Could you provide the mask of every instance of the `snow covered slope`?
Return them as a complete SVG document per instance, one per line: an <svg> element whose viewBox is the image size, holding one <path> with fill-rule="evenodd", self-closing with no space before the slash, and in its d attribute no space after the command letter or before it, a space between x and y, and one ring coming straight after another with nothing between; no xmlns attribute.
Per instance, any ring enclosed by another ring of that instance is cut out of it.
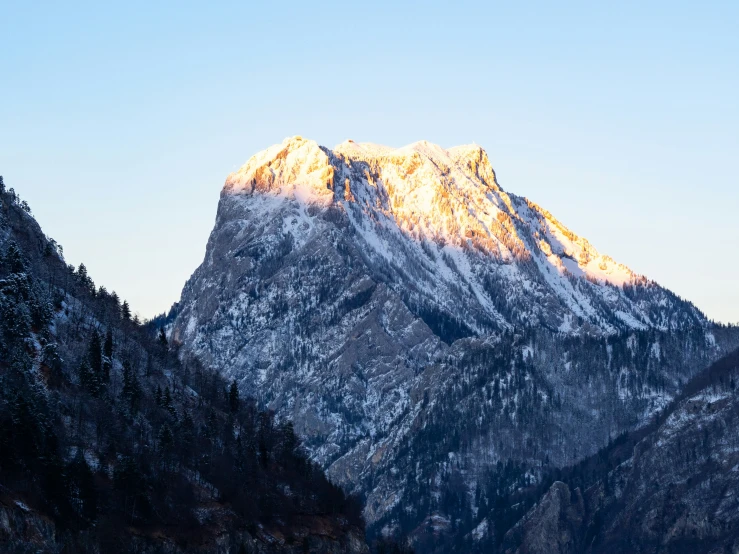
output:
<svg viewBox="0 0 739 554"><path fill-rule="evenodd" d="M498 462L512 459L528 465L533 480L541 463L564 464L598 449L615 433L634 426L667 401L690 372L722 352L722 338L694 306L603 254L532 202L501 190L485 151L475 145L444 149L422 141L399 149L347 141L331 150L296 136L253 156L240 170L227 177L204 261L184 287L171 334L187 355L194 355L238 381L243 390L296 423L314 457L335 479L366 494L368 521L407 528L443 510L438 500L458 472L470 500ZM464 502L459 505L475 514L474 502Z"/></svg>

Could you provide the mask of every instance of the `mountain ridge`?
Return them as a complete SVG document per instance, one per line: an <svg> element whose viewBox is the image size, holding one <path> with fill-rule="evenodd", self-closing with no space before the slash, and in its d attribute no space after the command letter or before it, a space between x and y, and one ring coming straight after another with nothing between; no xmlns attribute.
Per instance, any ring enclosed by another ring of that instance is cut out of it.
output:
<svg viewBox="0 0 739 554"><path fill-rule="evenodd" d="M662 320L658 314L647 314L614 290L625 285L662 288L606 255L601 254L584 238L572 232L549 212L526 198L506 193L498 183L486 152L477 145L458 146L447 150L423 140L398 149L348 140L330 150L302 137L292 137L255 155L242 168L228 176L221 196L288 198L308 207L336 208L344 211L369 248L392 264L393 234L409 239L404 246L421 246L425 254L414 256L422 271L420 285L428 284L434 293L442 289L426 269L430 269L444 281L457 281L472 289L468 299L483 320L482 327L506 327L506 322L486 288L495 288L494 280L509 286L512 282L550 296L563 305L556 327L567 333L574 324L572 318L584 318L588 324L607 334L622 328L668 328L675 323ZM604 322L598 313L601 302L622 304L621 309L612 310L619 322ZM586 280L593 286L581 285L584 295L568 282L570 276ZM302 230L283 225L283 232L299 238ZM498 269L486 278L475 274L487 272L492 261ZM694 318L706 319L698 309L691 305ZM535 264L531 271L519 271L519 265ZM659 301L671 303L676 299L663 296Z"/></svg>

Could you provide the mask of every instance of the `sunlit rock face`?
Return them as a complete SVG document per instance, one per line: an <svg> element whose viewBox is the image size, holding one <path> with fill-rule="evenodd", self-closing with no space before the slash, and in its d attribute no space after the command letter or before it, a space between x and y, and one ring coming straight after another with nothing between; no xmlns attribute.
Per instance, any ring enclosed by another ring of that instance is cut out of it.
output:
<svg viewBox="0 0 739 554"><path fill-rule="evenodd" d="M510 458L538 467L543 463L565 464L600 447L612 434L635 425L665 402L697 362L717 355L722 347L703 315L690 304L597 251L538 206L499 187L485 150L473 145L446 149L422 141L399 149L347 141L332 150L296 136L258 154L226 179L204 261L184 287L171 334L187 354L193 354L238 381L243 390L295 422L313 456L335 479L367 495L367 520L390 524L400 505L418 514L437 510L429 499L458 470L472 495L486 467ZM564 438L577 435L577 446Z"/></svg>

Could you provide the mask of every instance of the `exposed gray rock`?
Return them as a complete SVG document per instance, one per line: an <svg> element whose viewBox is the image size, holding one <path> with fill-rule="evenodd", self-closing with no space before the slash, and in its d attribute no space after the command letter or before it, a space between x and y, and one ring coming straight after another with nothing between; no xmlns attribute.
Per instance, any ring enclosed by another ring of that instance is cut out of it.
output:
<svg viewBox="0 0 739 554"><path fill-rule="evenodd" d="M8 498L9 505L0 501L0 545L9 552L31 552L48 551L55 543L55 525L50 519L33 511L20 501L13 501Z"/></svg>
<svg viewBox="0 0 739 554"><path fill-rule="evenodd" d="M572 490L564 483L556 481L541 500L512 531L509 541L520 543L520 548L516 551L522 554L573 554L579 551L580 545L580 536L585 516L585 510L583 498L579 489Z"/></svg>

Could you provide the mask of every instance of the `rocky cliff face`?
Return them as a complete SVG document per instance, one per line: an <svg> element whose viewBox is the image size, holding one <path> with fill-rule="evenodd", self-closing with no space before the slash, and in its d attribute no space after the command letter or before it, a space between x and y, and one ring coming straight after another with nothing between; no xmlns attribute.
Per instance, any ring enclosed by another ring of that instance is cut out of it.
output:
<svg viewBox="0 0 739 554"><path fill-rule="evenodd" d="M171 337L187 351L239 383L242 390L296 423L313 456L337 480L367 496L365 516L375 527L446 536L466 536L484 517L502 491L536 481L544 467L567 464L602 447L611 436L638 425L667 402L694 370L718 356L733 338L719 332L692 305L599 252L540 207L499 187L485 151L474 145L445 150L422 141L399 150L348 141L331 150L296 136L253 157L225 182L204 261L184 287L180 303L174 308Z"/></svg>
<svg viewBox="0 0 739 554"><path fill-rule="evenodd" d="M555 482L544 497L537 504L507 535L508 542L520 544L516 552L531 554L537 553L546 554L575 554L581 547L581 535L585 524L585 507L583 497L580 489L571 490L564 482Z"/></svg>

